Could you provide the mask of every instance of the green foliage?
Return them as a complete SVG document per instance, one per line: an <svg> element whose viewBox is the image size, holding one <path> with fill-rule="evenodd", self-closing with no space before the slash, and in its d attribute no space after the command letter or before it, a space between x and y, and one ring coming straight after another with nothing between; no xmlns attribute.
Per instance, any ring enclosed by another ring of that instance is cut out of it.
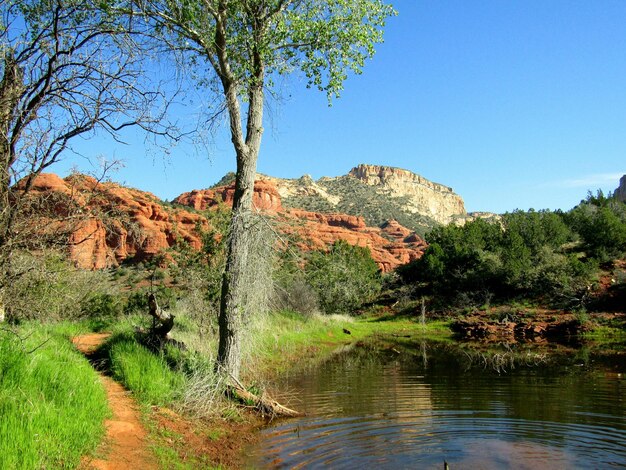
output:
<svg viewBox="0 0 626 470"><path fill-rule="evenodd" d="M114 318L122 314L124 307L119 295L115 295L108 293L94 293L82 303L82 311L85 316L102 319L107 318Z"/></svg>
<svg viewBox="0 0 626 470"><path fill-rule="evenodd" d="M216 31L224 32L224 56L228 61L228 79L237 83L243 99L247 98L247 90L258 85L260 66L267 78L290 74L298 71L304 75L308 87L316 88L327 93L329 100L339 95L348 72L361 73L365 60L374 56L374 45L383 41L382 31L386 18L395 13L392 7L379 0L328 0L312 2L284 2L275 0L259 2L235 1L226 2L186 0L174 3L158 0L152 0L140 3L144 14L152 19L156 30L171 37L167 41L178 40L179 50L187 50L191 55L191 63L209 61L219 75L227 73L219 66L220 46L214 38L221 36ZM197 77L201 84L208 84L210 78L204 75Z"/></svg>
<svg viewBox="0 0 626 470"><path fill-rule="evenodd" d="M305 278L308 283L317 293L322 310L327 313L334 313L354 311L364 304L372 300L380 292L382 285L382 279L378 267L371 257L369 249L363 247L353 246L341 240L334 243L329 252L317 251L312 253L305 267Z"/></svg>
<svg viewBox="0 0 626 470"><path fill-rule="evenodd" d="M479 304L490 300L492 296L502 300L522 296L542 296L558 304L565 298L575 298L578 291L585 288L596 265L593 261L582 261L567 248L575 238L575 234L565 222L563 214L546 211L530 211L526 212L516 211L502 217L501 225L479 219L460 226L435 227L426 238L430 245L422 258L398 270L405 283L421 283L435 293L448 298Z"/></svg>
<svg viewBox="0 0 626 470"><path fill-rule="evenodd" d="M104 433L103 421L108 413L105 393L92 367L71 345L67 339L49 329L40 329L36 331L17 331L25 340L7 331L0 331L0 469L76 468L79 464L81 456L94 450Z"/></svg>
<svg viewBox="0 0 626 470"><path fill-rule="evenodd" d="M603 262L623 256L626 252L626 203L610 198L606 198L600 190L596 197L589 193L588 198L567 214L568 223L580 236L584 248L589 256Z"/></svg>
<svg viewBox="0 0 626 470"><path fill-rule="evenodd" d="M144 403L154 405L163 405L170 404L181 390L184 385L184 376L171 370L164 357L153 353L137 342L131 334L120 334L110 339L107 346L113 377L122 383L135 394L138 399Z"/></svg>
<svg viewBox="0 0 626 470"><path fill-rule="evenodd" d="M123 307L123 312L128 315L138 313L143 314L147 314L149 310L148 301L148 295L150 292L154 292L161 307L169 309L176 307L177 297L177 293L173 288L160 285L152 288L144 288L136 290L129 294Z"/></svg>

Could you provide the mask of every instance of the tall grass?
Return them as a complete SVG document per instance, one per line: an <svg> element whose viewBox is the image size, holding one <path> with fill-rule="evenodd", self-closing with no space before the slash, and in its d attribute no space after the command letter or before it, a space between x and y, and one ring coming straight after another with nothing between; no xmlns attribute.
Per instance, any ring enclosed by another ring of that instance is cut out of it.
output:
<svg viewBox="0 0 626 470"><path fill-rule="evenodd" d="M113 377L133 392L137 399L146 404L157 405L164 405L172 403L184 386L185 378L183 374L173 371L168 364L164 356L155 354L136 341L132 334L127 333L114 336L107 344Z"/></svg>
<svg viewBox="0 0 626 470"><path fill-rule="evenodd" d="M109 413L105 393L96 374L85 358L74 349L66 338L48 329L33 331L25 341L8 331L0 330L0 469L76 468L81 456L94 450L104 434L104 419ZM28 334L22 331L20 335L24 337Z"/></svg>

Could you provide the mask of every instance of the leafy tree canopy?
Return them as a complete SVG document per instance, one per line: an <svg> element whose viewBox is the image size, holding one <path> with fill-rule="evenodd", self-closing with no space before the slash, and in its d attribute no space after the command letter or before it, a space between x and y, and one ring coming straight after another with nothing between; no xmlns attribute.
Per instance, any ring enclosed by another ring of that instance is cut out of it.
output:
<svg viewBox="0 0 626 470"><path fill-rule="evenodd" d="M265 76L270 78L264 85L272 85L272 78L298 71L305 75L307 86L326 92L329 99L339 96L348 72L360 73L366 59L374 56L374 45L383 41L382 28L387 17L396 14L392 7L378 0L207 0L139 0L137 4L141 12L156 22L159 31L179 49L185 50L192 55L192 65L208 60L219 79L234 78L242 91L259 84L259 66L263 67ZM194 73L201 83L211 86L211 79L202 69Z"/></svg>

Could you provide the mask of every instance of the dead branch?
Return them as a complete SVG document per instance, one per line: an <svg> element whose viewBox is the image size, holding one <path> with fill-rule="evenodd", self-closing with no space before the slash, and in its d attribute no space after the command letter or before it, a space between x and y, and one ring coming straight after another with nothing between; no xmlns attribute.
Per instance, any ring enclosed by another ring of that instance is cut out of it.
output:
<svg viewBox="0 0 626 470"><path fill-rule="evenodd" d="M235 399L244 404L250 404L264 417L268 417L271 419L278 417L294 417L303 416L303 413L287 408L271 398L262 396L260 397L246 389L244 385L235 377L231 374L228 374L231 382L227 387L227 393L230 397Z"/></svg>

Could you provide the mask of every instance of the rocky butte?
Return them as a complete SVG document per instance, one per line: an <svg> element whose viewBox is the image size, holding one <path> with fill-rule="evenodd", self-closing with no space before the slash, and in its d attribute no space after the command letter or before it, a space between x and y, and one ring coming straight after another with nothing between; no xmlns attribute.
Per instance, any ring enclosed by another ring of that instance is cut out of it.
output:
<svg viewBox="0 0 626 470"><path fill-rule="evenodd" d="M402 198L406 201L405 207L410 213L425 215L440 224L448 224L454 220L467 215L462 198L453 192L452 188L430 181L410 171L392 167L360 164L347 174L368 185L376 188L377 192L384 194L392 198Z"/></svg>
<svg viewBox="0 0 626 470"><path fill-rule="evenodd" d="M354 168L346 175L335 177L324 177L314 181L308 174L296 179L282 179L258 174L258 179L271 182L276 188L281 197L283 206L296 209L304 209L324 213L337 212L363 217L368 225L379 226L392 219L413 231L423 235L436 225L452 223L461 224L476 218L494 218L496 214L484 213L467 213L465 209L463 199L449 187L432 182L421 176L403 169L386 166L361 164Z"/></svg>

